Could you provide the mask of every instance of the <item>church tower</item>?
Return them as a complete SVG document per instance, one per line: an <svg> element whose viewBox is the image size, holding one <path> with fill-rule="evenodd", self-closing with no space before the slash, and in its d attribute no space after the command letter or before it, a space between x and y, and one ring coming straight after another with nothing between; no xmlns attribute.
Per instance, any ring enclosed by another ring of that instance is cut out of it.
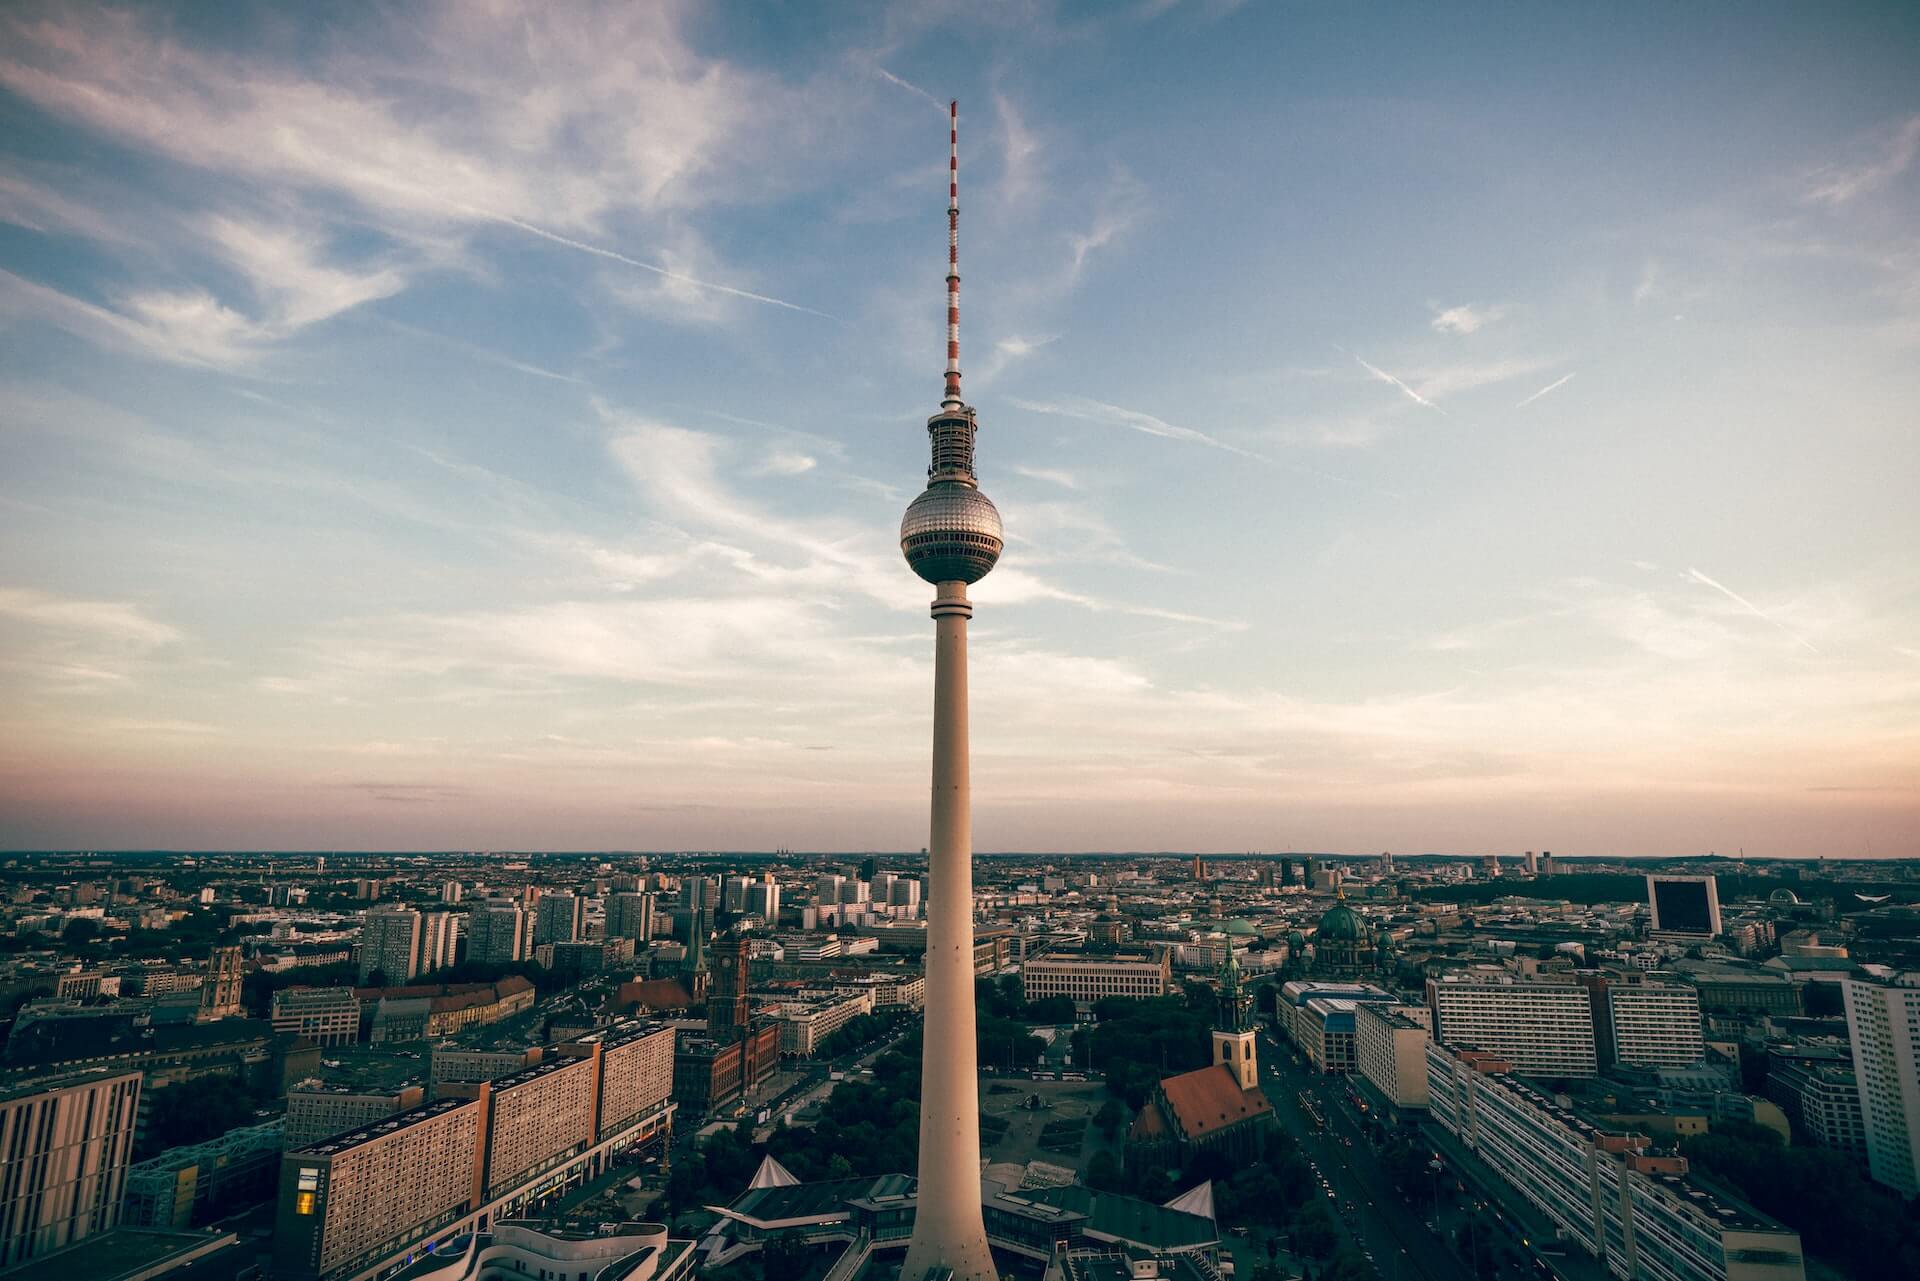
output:
<svg viewBox="0 0 1920 1281"><path fill-rule="evenodd" d="M1238 964L1229 942L1227 960L1221 975L1219 1026L1211 1034L1214 1064L1227 1067L1243 1092L1258 1087L1255 1034L1251 1024L1249 1005L1241 986Z"/></svg>

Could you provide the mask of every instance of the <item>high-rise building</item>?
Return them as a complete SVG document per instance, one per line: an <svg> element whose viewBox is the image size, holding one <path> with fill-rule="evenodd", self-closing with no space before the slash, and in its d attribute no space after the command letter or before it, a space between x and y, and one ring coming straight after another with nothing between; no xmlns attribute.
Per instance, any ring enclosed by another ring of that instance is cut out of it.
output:
<svg viewBox="0 0 1920 1281"><path fill-rule="evenodd" d="M1920 972L1909 971L1887 980L1849 978L1844 981L1844 1000L1871 1178L1909 1198L1920 1192Z"/></svg>
<svg viewBox="0 0 1920 1281"><path fill-rule="evenodd" d="M1431 1012L1424 1007L1370 1002L1354 1002L1353 1015L1356 1070L1397 1109L1424 1108L1428 1101L1426 1049L1430 1036Z"/></svg>
<svg viewBox="0 0 1920 1281"><path fill-rule="evenodd" d="M510 901L490 901L471 914L469 924L468 959L477 963L508 964L526 959L530 952L530 918L524 910Z"/></svg>
<svg viewBox="0 0 1920 1281"><path fill-rule="evenodd" d="M421 920L419 912L402 908L387 908L370 911L363 917L359 955L359 977L364 984L377 972L383 975L388 986L404 984L417 973Z"/></svg>
<svg viewBox="0 0 1920 1281"><path fill-rule="evenodd" d="M1606 986L1608 1044L1602 1047L1604 1056L1612 1063L1633 1066L1680 1067L1699 1061L1706 1055L1697 991L1688 985L1651 982L1613 983Z"/></svg>
<svg viewBox="0 0 1920 1281"><path fill-rule="evenodd" d="M959 275L957 261L957 104L950 107L950 172L947 366L941 408L927 423L932 455L926 490L909 505L901 526L901 549L916 574L936 588L932 611L936 626L929 900L925 973L927 988L923 1064L917 1210L901 1281L946 1277L954 1281L993 1281L997 1274L986 1240L980 1192L972 906L970 785L966 624L973 611L965 589L991 571L1004 546L999 512L979 489L974 470L976 416L961 397L958 327Z"/></svg>
<svg viewBox="0 0 1920 1281"><path fill-rule="evenodd" d="M608 936L631 939L643 946L651 939L654 929L655 897L651 892L621 891L611 895L607 901L605 931Z"/></svg>
<svg viewBox="0 0 1920 1281"><path fill-rule="evenodd" d="M1717 890L1717 881L1714 875L1689 876L1648 873L1646 878L1650 911L1650 933L1666 937L1707 939L1719 935L1723 929Z"/></svg>
<svg viewBox="0 0 1920 1281"><path fill-rule="evenodd" d="M292 987L275 991L272 998L271 1020L274 1031L291 1033L308 1038L323 1047L355 1044L359 1038L361 1015L360 1003L353 989L348 987Z"/></svg>
<svg viewBox="0 0 1920 1281"><path fill-rule="evenodd" d="M486 1130L486 1104L482 1100L448 1096L355 1131L284 1155L273 1245L272 1276L278 1281L328 1281L355 1276L430 1228L476 1207L482 1194L478 1156Z"/></svg>
<svg viewBox="0 0 1920 1281"><path fill-rule="evenodd" d="M212 948L201 990L201 1017L208 1020L231 1017L241 1013L244 974L243 949L237 945Z"/></svg>
<svg viewBox="0 0 1920 1281"><path fill-rule="evenodd" d="M426 974L457 964L462 915L451 912L438 911L422 914L418 954L415 966L415 975Z"/></svg>
<svg viewBox="0 0 1920 1281"><path fill-rule="evenodd" d="M443 883L441 891L441 901L446 904L455 904L461 901L465 892L463 884L457 880L448 880Z"/></svg>
<svg viewBox="0 0 1920 1281"><path fill-rule="evenodd" d="M770 874L750 885L747 891L745 909L747 914L759 918L771 925L778 921L781 908L781 888Z"/></svg>
<svg viewBox="0 0 1920 1281"><path fill-rule="evenodd" d="M118 1223L133 1148L142 1072L97 1070L91 1073L29 1079L14 1077L0 1080L0 1171L0 1269L6 1269L110 1229Z"/></svg>
<svg viewBox="0 0 1920 1281"><path fill-rule="evenodd" d="M1580 984L1450 975L1427 981L1427 1003L1434 1016L1434 1038L1444 1044L1489 1052L1509 1061L1516 1072L1546 1076L1591 1077L1597 1074L1598 1057L1588 988Z"/></svg>
<svg viewBox="0 0 1920 1281"><path fill-rule="evenodd" d="M1538 874L1539 870L1538 860L1534 851L1530 850L1524 852L1524 869L1528 876L1534 876Z"/></svg>
<svg viewBox="0 0 1920 1281"><path fill-rule="evenodd" d="M536 907L536 921L533 940L534 946L551 943L570 942L579 939L584 918L584 900L574 893L549 893L542 895Z"/></svg>

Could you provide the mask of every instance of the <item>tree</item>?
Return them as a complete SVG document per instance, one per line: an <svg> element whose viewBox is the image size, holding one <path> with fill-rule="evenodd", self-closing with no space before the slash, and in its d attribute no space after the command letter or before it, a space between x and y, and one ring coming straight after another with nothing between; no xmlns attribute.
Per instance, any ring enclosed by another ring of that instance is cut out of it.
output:
<svg viewBox="0 0 1920 1281"><path fill-rule="evenodd" d="M1126 1179L1124 1171L1110 1150L1103 1148L1096 1152L1089 1163L1086 1175L1087 1186L1096 1190L1120 1191L1126 1188Z"/></svg>
<svg viewBox="0 0 1920 1281"><path fill-rule="evenodd" d="M1116 1100L1108 1096L1097 1111L1094 1118L1095 1124L1109 1141L1115 1137L1125 1117L1125 1113Z"/></svg>
<svg viewBox="0 0 1920 1281"><path fill-rule="evenodd" d="M1332 1257L1338 1238L1336 1221L1321 1199L1315 1198L1305 1208L1292 1225L1293 1253L1316 1259L1327 1259Z"/></svg>
<svg viewBox="0 0 1920 1281"><path fill-rule="evenodd" d="M75 917L66 922L61 935L63 943L70 949L79 950L92 943L100 935L100 926L97 921L86 917Z"/></svg>

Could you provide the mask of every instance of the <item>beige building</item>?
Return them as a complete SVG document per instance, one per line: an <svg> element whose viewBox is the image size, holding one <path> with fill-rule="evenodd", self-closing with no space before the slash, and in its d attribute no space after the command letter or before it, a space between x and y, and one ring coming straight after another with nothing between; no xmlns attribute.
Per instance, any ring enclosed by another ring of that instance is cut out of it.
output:
<svg viewBox="0 0 1920 1281"><path fill-rule="evenodd" d="M283 1160L272 1273L276 1281L314 1281L353 1276L439 1226L455 1221L480 1201L478 1154L486 1122L486 1104L475 1099L441 1099L328 1141L287 1153Z"/></svg>
<svg viewBox="0 0 1920 1281"><path fill-rule="evenodd" d="M675 1028L655 1021L624 1023L558 1047L560 1056L585 1057L597 1050L601 1056L600 1091L596 1106L596 1140L612 1134L649 1110L663 1105L672 1094L674 1066Z"/></svg>
<svg viewBox="0 0 1920 1281"><path fill-rule="evenodd" d="M797 1057L811 1057L822 1043L854 1018L872 1012L875 1002L874 993L869 990L837 999L813 1001L794 1000L782 1002L778 1009L782 1054Z"/></svg>
<svg viewBox="0 0 1920 1281"><path fill-rule="evenodd" d="M1426 1107L1428 1101L1426 1048L1430 1035L1430 1012L1423 1007L1366 1003L1354 1006L1355 1059L1358 1072L1397 1109Z"/></svg>
<svg viewBox="0 0 1920 1281"><path fill-rule="evenodd" d="M426 1100L423 1086L406 1084L389 1090L328 1086L312 1080L295 1085L287 1093L283 1145L291 1151L364 1126L418 1106Z"/></svg>
<svg viewBox="0 0 1920 1281"><path fill-rule="evenodd" d="M490 1134L486 1148L484 1185L492 1198L594 1145L599 1081L599 1047L595 1046L582 1058L553 1058L536 1066L479 1086L445 1085L446 1094L471 1091L487 1096L490 1115Z"/></svg>
<svg viewBox="0 0 1920 1281"><path fill-rule="evenodd" d="M1164 951L1155 957L1072 955L1051 955L1025 961L1021 971L1024 994L1029 1002L1062 994L1085 1006L1107 997L1151 998L1167 995L1171 971L1169 955Z"/></svg>
<svg viewBox="0 0 1920 1281"><path fill-rule="evenodd" d="M447 1046L434 1046L430 1053L429 1084L436 1087L443 1083L478 1083L518 1073L543 1061L543 1050L539 1047L496 1049L464 1049Z"/></svg>
<svg viewBox="0 0 1920 1281"><path fill-rule="evenodd" d="M0 1269L6 1269L112 1228L118 1223L132 1151L142 1078L140 1071L98 1071L32 1079L16 1077L0 1082L0 1190Z"/></svg>
<svg viewBox="0 0 1920 1281"><path fill-rule="evenodd" d="M353 989L344 987L330 988L292 987L274 992L270 1017L275 1033L288 1032L303 1036L322 1046L355 1044L358 1040L361 1020L361 1005Z"/></svg>
<svg viewBox="0 0 1920 1281"><path fill-rule="evenodd" d="M1605 991L1612 1062L1629 1065L1680 1067L1695 1063L1706 1056L1698 994L1690 985L1650 983L1609 984Z"/></svg>

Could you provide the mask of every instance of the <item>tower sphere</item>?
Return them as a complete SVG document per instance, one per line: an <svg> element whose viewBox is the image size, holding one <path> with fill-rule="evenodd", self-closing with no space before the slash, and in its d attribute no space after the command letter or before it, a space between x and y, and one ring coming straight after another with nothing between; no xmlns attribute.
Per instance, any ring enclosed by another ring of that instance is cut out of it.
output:
<svg viewBox="0 0 1920 1281"><path fill-rule="evenodd" d="M1004 545L1002 521L994 504L973 485L958 481L936 481L911 503L903 516L900 533L902 551L912 570L928 583L959 582L971 584L983 578L996 564Z"/></svg>

